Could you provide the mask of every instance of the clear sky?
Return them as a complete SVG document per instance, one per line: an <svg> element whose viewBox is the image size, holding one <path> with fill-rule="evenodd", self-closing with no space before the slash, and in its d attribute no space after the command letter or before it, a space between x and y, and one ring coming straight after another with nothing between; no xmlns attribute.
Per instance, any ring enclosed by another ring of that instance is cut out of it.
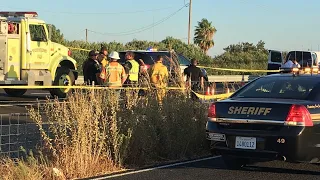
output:
<svg viewBox="0 0 320 180"><path fill-rule="evenodd" d="M184 8L173 16L165 21L152 28L152 23L157 23L178 10L190 1L188 0L163 0L159 1L137 0L96 0L92 1L86 0L56 0L52 1L36 0L17 0L15 1L5 1L5 3L0 3L0 10L35 11L39 12L39 17L49 23L55 24L63 32L65 37L69 40L85 40L85 28L89 29L88 36L88 41L116 41L125 43L135 38L139 40L143 40L160 41L167 36L172 36L187 42L188 14L188 7ZM223 52L223 48L231 44L235 44L241 42L247 42L256 43L260 40L265 41L267 49L273 49L288 50L299 49L308 50L306 49L318 50L320 43L320 25L319 0L270 0L266 1L258 0L192 0L192 39L196 23L205 17L216 27L217 31L214 40L216 45L209 51L209 55L215 56Z"/></svg>

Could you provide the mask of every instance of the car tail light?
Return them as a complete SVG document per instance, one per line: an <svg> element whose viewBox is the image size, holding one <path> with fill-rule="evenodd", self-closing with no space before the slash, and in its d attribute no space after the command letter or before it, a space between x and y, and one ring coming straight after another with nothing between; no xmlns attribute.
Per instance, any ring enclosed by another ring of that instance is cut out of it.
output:
<svg viewBox="0 0 320 180"><path fill-rule="evenodd" d="M71 56L72 54L71 50L68 50L68 56Z"/></svg>
<svg viewBox="0 0 320 180"><path fill-rule="evenodd" d="M303 105L292 105L290 108L288 115L286 119L285 124L289 126L313 126L313 122L311 118L311 116L309 112L305 106Z"/></svg>
<svg viewBox="0 0 320 180"><path fill-rule="evenodd" d="M216 107L215 103L212 103L209 108L208 111L208 117L211 118L216 118Z"/></svg>

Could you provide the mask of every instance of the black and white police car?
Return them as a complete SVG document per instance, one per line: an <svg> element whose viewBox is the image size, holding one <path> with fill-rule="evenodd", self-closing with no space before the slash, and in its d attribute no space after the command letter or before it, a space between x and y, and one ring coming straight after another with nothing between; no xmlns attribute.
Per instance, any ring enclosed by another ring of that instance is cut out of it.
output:
<svg viewBox="0 0 320 180"><path fill-rule="evenodd" d="M210 143L210 149L213 155L220 155L228 168L239 168L250 163L262 161L282 160L292 162L320 163L320 76L318 68L309 68L301 69L293 68L290 73L284 73L274 74L258 78L250 82L238 90L228 98L211 104L208 111L208 120L206 126L206 136Z"/></svg>

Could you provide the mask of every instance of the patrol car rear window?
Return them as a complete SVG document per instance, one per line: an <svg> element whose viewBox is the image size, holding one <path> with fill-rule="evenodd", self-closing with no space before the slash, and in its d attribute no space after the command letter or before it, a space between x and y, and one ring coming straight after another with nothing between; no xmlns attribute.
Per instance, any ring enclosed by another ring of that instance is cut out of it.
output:
<svg viewBox="0 0 320 180"><path fill-rule="evenodd" d="M178 55L179 59L180 66L181 65L187 66L191 64L191 63L187 58L182 55Z"/></svg>
<svg viewBox="0 0 320 180"><path fill-rule="evenodd" d="M319 84L319 80L314 79L316 78L308 79L305 77L291 77L269 77L261 78L252 83L245 87L234 95L233 98L270 98L293 99L297 99L302 100L307 98L313 88Z"/></svg>
<svg viewBox="0 0 320 180"><path fill-rule="evenodd" d="M157 56L162 55L163 57L163 61L164 61L163 63L167 65L169 64L169 62L168 58L170 57L170 53L164 52L152 52L148 53L145 54L147 54L146 58L147 59L143 61L147 61L147 64L154 64L155 60L156 62Z"/></svg>

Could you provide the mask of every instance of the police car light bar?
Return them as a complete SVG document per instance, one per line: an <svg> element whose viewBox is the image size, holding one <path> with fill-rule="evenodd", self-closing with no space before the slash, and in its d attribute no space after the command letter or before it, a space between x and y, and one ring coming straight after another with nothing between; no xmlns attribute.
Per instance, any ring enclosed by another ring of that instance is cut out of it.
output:
<svg viewBox="0 0 320 180"><path fill-rule="evenodd" d="M320 74L319 69L318 67L314 67L310 68L311 67L305 67L304 69L302 68L280 68L280 72L282 73L286 73L301 74L306 74L313 73Z"/></svg>
<svg viewBox="0 0 320 180"><path fill-rule="evenodd" d="M149 47L147 50L147 51L156 52L157 50L157 49Z"/></svg>
<svg viewBox="0 0 320 180"><path fill-rule="evenodd" d="M7 17L11 16L16 17L30 17L28 18L38 17L38 13L36 12L12 12L6 11L8 12L1 11L0 14L0 16Z"/></svg>
<svg viewBox="0 0 320 180"><path fill-rule="evenodd" d="M314 67L313 69L312 67L312 71L316 73L319 73L319 68L318 67Z"/></svg>
<svg viewBox="0 0 320 180"><path fill-rule="evenodd" d="M293 68L292 71L294 72L298 72L300 70L297 68Z"/></svg>

